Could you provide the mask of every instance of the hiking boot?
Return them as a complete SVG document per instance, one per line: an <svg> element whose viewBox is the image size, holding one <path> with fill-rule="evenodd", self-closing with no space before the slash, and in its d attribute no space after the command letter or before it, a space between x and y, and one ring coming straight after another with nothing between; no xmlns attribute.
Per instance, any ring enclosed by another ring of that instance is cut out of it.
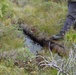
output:
<svg viewBox="0 0 76 75"><path fill-rule="evenodd" d="M62 33L55 35L54 35L49 39L55 40L59 40L64 39L64 34L60 34Z"/></svg>

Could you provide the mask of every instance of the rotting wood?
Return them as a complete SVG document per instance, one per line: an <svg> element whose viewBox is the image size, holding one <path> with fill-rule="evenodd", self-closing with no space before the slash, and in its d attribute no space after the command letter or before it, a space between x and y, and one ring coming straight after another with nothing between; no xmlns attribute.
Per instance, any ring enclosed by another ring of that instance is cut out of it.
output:
<svg viewBox="0 0 76 75"><path fill-rule="evenodd" d="M39 38L38 36L34 35L33 31L27 26L22 24L21 24L20 28L21 26L22 29L25 35L29 36L33 41L38 43L39 44L43 47L47 47L47 49L49 47L50 49L52 51L56 53L61 56L67 56L68 54L64 47L61 45L50 39L44 38ZM49 46L49 42L50 44L50 48Z"/></svg>

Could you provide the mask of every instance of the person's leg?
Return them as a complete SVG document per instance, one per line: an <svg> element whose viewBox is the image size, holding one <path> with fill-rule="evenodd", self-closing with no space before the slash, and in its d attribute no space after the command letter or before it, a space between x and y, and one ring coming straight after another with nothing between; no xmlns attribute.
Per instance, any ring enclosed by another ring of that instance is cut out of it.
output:
<svg viewBox="0 0 76 75"><path fill-rule="evenodd" d="M68 14L65 22L59 34L52 36L52 39L57 40L62 39L67 31L70 29L74 22L76 18L76 2L68 2Z"/></svg>
<svg viewBox="0 0 76 75"><path fill-rule="evenodd" d="M60 32L65 34L67 30L68 31L70 29L74 22L76 18L76 2L69 2L68 5L68 13L67 18L61 31Z"/></svg>

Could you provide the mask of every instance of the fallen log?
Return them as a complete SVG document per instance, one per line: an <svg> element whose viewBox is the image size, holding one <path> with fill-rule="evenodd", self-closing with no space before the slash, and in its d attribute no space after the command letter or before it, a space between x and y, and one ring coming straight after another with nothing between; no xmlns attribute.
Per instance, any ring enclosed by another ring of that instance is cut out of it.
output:
<svg viewBox="0 0 76 75"><path fill-rule="evenodd" d="M63 46L50 39L45 38L41 38L35 35L34 33L28 26L21 24L20 26L22 29L25 35L29 36L33 41L38 43L39 44L43 47L51 48L50 49L50 50L56 53L61 56L67 56L68 55L67 52ZM50 47L49 45L50 43Z"/></svg>

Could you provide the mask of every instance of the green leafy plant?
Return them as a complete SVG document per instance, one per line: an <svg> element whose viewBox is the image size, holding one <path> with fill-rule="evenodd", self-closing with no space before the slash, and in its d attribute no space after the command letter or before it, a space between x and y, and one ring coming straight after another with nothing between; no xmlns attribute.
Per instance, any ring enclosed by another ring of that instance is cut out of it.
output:
<svg viewBox="0 0 76 75"><path fill-rule="evenodd" d="M6 14L8 11L9 6L8 2L7 4L8 0L0 0L0 18L3 18Z"/></svg>
<svg viewBox="0 0 76 75"><path fill-rule="evenodd" d="M65 41L66 41L72 44L73 43L75 43L76 45L76 30L75 32L72 28L66 35L65 37Z"/></svg>

